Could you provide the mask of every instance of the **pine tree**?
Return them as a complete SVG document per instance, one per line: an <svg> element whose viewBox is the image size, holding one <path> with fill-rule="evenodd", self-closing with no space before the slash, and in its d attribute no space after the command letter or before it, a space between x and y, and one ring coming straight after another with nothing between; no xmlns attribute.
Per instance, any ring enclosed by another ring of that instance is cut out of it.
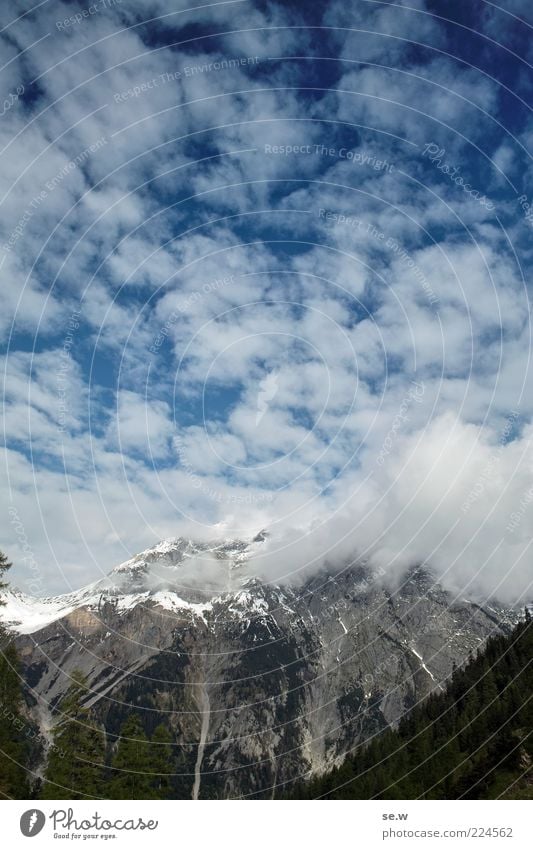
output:
<svg viewBox="0 0 533 849"><path fill-rule="evenodd" d="M533 689L533 620L527 617L510 634L492 637L476 657L471 655L465 668L456 668L445 692L431 695L425 702L413 709L394 731L388 730L346 760L337 770L313 780L309 785L296 788L290 798L316 798L328 794L328 798L430 798L435 799L532 798L531 781L533 770L533 701L530 696Z"/></svg>
<svg viewBox="0 0 533 849"><path fill-rule="evenodd" d="M150 748L150 771L153 775L152 784L155 798L162 799L167 799L172 798L172 778L175 771L174 766L174 752L172 744L172 736L166 725L161 722L155 729L151 739Z"/></svg>
<svg viewBox="0 0 533 849"><path fill-rule="evenodd" d="M59 719L52 733L53 742L49 752L41 795L42 799L81 799L89 797L102 798L102 773L105 757L105 740L104 735L91 718L90 711L81 704L82 698L87 689L86 681L79 671L72 674L73 681L58 708Z"/></svg>
<svg viewBox="0 0 533 849"><path fill-rule="evenodd" d="M12 564L4 553L0 551L0 592L6 589L8 585L6 581L3 580L6 571L7 571L11 568ZM4 600L0 600L0 604L5 604Z"/></svg>
<svg viewBox="0 0 533 849"><path fill-rule="evenodd" d="M150 746L139 718L136 714L131 714L121 727L117 748L112 760L112 776L110 786L110 798L119 799L148 799L157 798L154 790L150 762Z"/></svg>
<svg viewBox="0 0 533 849"><path fill-rule="evenodd" d="M21 712L22 698L17 653L11 641L0 650L0 796L18 799L27 797L29 791L25 766L28 755L28 740L27 733L30 727Z"/></svg>
<svg viewBox="0 0 533 849"><path fill-rule="evenodd" d="M15 647L6 629L0 626L0 796L18 799L28 797L27 774L25 764L28 756L27 733L29 726L22 714L22 697L21 680L18 670L18 659ZM0 551L0 594L7 588L8 584L3 579L6 572L12 565L4 553ZM0 604L5 604L0 595Z"/></svg>

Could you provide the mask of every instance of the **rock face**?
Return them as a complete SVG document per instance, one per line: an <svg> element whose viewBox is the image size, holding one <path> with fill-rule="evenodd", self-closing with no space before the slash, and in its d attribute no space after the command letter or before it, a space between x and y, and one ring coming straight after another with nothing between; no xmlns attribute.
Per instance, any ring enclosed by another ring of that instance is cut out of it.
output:
<svg viewBox="0 0 533 849"><path fill-rule="evenodd" d="M454 600L421 568L413 568L399 588L389 589L361 564L316 575L298 588L273 586L247 574L247 563L264 537L248 542L227 542L209 546L178 539L165 542L114 569L106 578L78 592L54 599L34 600L15 592L9 595L1 616L16 632L30 703L44 728L53 722L52 709L66 689L73 669L81 669L88 678L90 690L87 701L112 736L132 709L138 711L148 733L163 720L171 727L179 754L180 794L190 798L272 797L285 791L296 778L331 767L358 743L394 723L419 700L442 685L455 664L460 664L493 632L508 628L514 614L494 606L485 609L471 602ZM191 578L201 574L201 590Z"/></svg>

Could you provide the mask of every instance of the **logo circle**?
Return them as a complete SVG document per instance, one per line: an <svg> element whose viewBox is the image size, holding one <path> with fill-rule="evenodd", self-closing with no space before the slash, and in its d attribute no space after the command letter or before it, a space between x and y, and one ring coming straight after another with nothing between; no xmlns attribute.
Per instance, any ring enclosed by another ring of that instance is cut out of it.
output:
<svg viewBox="0 0 533 849"><path fill-rule="evenodd" d="M23 813L20 819L20 829L23 835L27 837L33 837L40 833L45 824L46 818L44 813L38 809L30 809Z"/></svg>

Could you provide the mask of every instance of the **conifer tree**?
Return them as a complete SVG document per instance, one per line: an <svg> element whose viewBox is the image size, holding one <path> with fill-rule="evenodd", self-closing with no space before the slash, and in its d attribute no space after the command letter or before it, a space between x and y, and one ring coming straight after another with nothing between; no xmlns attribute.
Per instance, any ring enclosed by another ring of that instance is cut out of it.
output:
<svg viewBox="0 0 533 849"><path fill-rule="evenodd" d="M139 718L136 714L130 714L121 727L117 748L112 760L112 776L110 786L110 797L116 799L148 799L157 798L153 786L153 777L151 773L150 756L150 746Z"/></svg>
<svg viewBox="0 0 533 849"><path fill-rule="evenodd" d="M91 718L90 711L81 704L82 698L87 689L86 681L79 671L72 675L72 683L60 704L58 721L52 733L52 743L48 755L48 761L41 792L41 799L81 799L89 797L102 797L102 773L105 757L105 736Z"/></svg>
<svg viewBox="0 0 533 849"><path fill-rule="evenodd" d="M509 635L491 637L476 658L471 654L465 667L456 670L445 692L434 694L410 712L397 729L385 731L370 743L359 747L357 753L332 772L314 779L291 794L292 798L314 798L326 795L330 798L430 798L434 799L533 798L531 786L533 755L532 733L533 729L533 663L533 621L527 615Z"/></svg>
<svg viewBox="0 0 533 849"><path fill-rule="evenodd" d="M172 798L172 778L175 771L174 766L174 752L172 744L173 737L165 724L161 723L155 729L151 739L150 750L150 771L153 776L152 781L154 797L160 799L167 799Z"/></svg>
<svg viewBox="0 0 533 849"><path fill-rule="evenodd" d="M4 553L0 551L0 593L6 589L8 585L6 581L4 581L5 572L6 572L11 568L12 564ZM0 600L0 604L4 604L4 600Z"/></svg>
<svg viewBox="0 0 533 849"><path fill-rule="evenodd" d="M22 699L21 680L18 670L18 659L15 647L6 629L0 625L0 796L18 799L27 797L29 791L25 766L28 755L27 733L29 726L22 713ZM5 604L1 596L8 585L4 578L5 574L12 565L4 553L0 551L0 605Z"/></svg>
<svg viewBox="0 0 533 849"><path fill-rule="evenodd" d="M20 678L18 671L18 657L14 646L12 641L0 649L0 796L17 799L27 798L29 790L25 765L28 755L28 735L29 725L21 711L22 700Z"/></svg>

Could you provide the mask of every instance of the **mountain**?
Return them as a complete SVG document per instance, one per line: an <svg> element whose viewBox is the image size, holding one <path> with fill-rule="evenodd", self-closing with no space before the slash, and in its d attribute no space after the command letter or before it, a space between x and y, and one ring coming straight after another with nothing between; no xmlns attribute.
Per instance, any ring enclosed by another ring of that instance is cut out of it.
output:
<svg viewBox="0 0 533 849"><path fill-rule="evenodd" d="M387 799L533 799L533 702L531 698L533 687L533 623L528 605L525 618L510 634L491 637L477 657L461 669L455 671L444 692L433 694L401 721L398 728L388 731L368 744L364 744L337 769L291 790L290 798Z"/></svg>
<svg viewBox="0 0 533 849"><path fill-rule="evenodd" d="M105 577L77 591L50 598L34 598L15 589L5 594L5 605L0 612L0 620L19 634L30 634L57 620L83 609L97 612L108 602L119 612L146 603L174 611L180 608L200 616L207 602L224 584L228 589L240 585L242 581L235 573L253 555L255 547L264 539L260 534L249 542L237 541L223 541L213 545L179 538L164 541L117 566Z"/></svg>
<svg viewBox="0 0 533 849"><path fill-rule="evenodd" d="M326 569L295 586L270 584L257 577L251 566L268 536L263 533L250 540L201 543L179 538L165 541L114 568L106 577L76 592L53 598L34 599L15 590L7 594L0 616L14 633L27 687L27 699L46 739L55 720L54 708L67 690L73 670L81 670L90 684L86 704L112 740L131 711L138 714L148 735L162 720L168 724L181 758L180 794L193 798L274 797L302 776L318 775L340 763L354 745L400 722L401 718L430 693L441 691L455 664L459 665L492 634L509 631L518 614L493 604L489 607L451 597L422 566L411 569L400 587L387 587L376 573L357 561Z"/></svg>

